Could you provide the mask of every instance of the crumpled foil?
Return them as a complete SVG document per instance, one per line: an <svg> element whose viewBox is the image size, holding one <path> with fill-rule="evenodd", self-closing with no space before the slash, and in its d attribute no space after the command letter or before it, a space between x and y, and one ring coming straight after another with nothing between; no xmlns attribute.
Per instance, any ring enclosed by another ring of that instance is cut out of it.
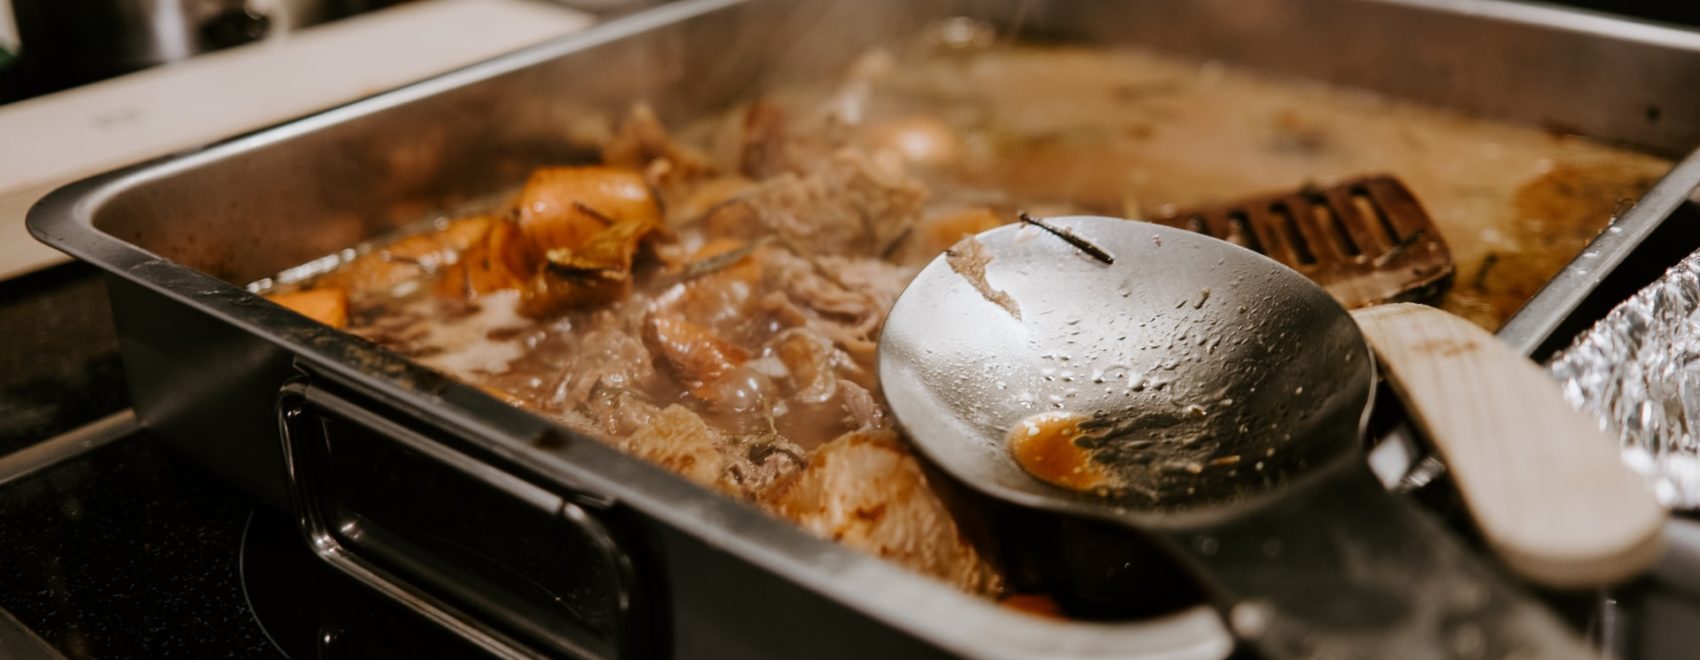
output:
<svg viewBox="0 0 1700 660"><path fill-rule="evenodd" d="M1624 462L1648 480L1660 502L1673 509L1700 509L1700 252L1686 258L1608 314L1549 362L1549 369L1562 383L1565 396L1571 403L1601 419L1602 428L1619 436Z"/></svg>

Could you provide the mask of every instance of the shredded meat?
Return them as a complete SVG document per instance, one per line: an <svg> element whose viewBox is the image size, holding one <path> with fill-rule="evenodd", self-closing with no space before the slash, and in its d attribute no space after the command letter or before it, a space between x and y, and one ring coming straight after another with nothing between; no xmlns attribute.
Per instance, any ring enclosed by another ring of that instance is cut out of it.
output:
<svg viewBox="0 0 1700 660"><path fill-rule="evenodd" d="M968 237L946 251L947 262L951 269L966 279L977 292L989 302L1002 308L1018 321L1022 318L1018 303L1006 292L992 287L986 278L986 268L992 260L991 256L985 252L982 244L973 237Z"/></svg>
<svg viewBox="0 0 1700 660"><path fill-rule="evenodd" d="M788 172L768 181L747 194L719 207L704 219L707 230L713 235L751 237L776 235L782 243L804 256L878 256L885 253L919 216L927 197L923 188L903 171L900 164L876 163L863 152L847 148L834 154L817 172L803 175Z"/></svg>
<svg viewBox="0 0 1700 660"><path fill-rule="evenodd" d="M873 372L874 349L885 315L917 269L888 260L925 212L926 192L897 159L882 159L852 145L835 115L800 118L760 103L745 116L739 164L725 169L672 137L647 107L636 107L602 147L602 164L538 168L509 206L396 244L323 279L323 286L277 298L361 334L474 382L502 400L536 410L715 491L753 502L825 536L862 548L975 592L996 592L1001 578L969 544L892 427ZM452 343L468 338L482 349L476 361L456 354ZM487 317L509 324L484 330L478 322ZM925 252L909 243L904 254Z"/></svg>

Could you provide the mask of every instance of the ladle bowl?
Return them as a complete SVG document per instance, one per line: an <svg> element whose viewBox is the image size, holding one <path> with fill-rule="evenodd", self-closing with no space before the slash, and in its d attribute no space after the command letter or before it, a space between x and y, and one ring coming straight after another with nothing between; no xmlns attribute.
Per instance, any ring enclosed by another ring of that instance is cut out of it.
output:
<svg viewBox="0 0 1700 660"><path fill-rule="evenodd" d="M1329 294L1300 274L1248 249L1183 230L1113 218L1066 217L993 229L967 239L923 269L894 304L880 339L878 366L884 397L921 455L969 488L1024 507L1111 522L1152 537L1198 576L1236 636L1268 657L1587 657L1587 650L1553 616L1476 557L1433 518L1381 488L1363 460L1361 438L1371 404L1375 373L1370 351L1352 318ZM1042 480L1025 471L1008 448L1012 430L1040 413L1070 413L1107 429L1087 442L1092 465L1108 476L1105 487L1076 490Z"/></svg>

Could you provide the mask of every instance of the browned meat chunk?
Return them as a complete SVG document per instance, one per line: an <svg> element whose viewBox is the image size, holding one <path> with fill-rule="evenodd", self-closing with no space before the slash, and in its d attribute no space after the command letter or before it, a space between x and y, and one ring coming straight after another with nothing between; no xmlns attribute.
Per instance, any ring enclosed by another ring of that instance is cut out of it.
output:
<svg viewBox="0 0 1700 660"><path fill-rule="evenodd" d="M752 238L770 234L777 236L781 243L803 255L877 256L884 253L917 219L926 197L924 189L897 167L876 163L857 150L843 150L833 155L818 171L805 175L786 174L765 182L749 193L716 209L703 220L712 235Z"/></svg>
<svg viewBox="0 0 1700 660"><path fill-rule="evenodd" d="M871 260L846 260L829 257L810 260L775 250L764 262L765 285L771 292L761 303L782 325L807 327L828 338L858 361L871 361L876 345L879 328L889 307L914 273L910 270Z"/></svg>
<svg viewBox="0 0 1700 660"><path fill-rule="evenodd" d="M673 405L652 415L650 422L618 443L620 448L679 473L700 484L747 499L753 499L776 483L798 472L804 465L803 450L781 437L772 435L735 437L717 430L684 406Z"/></svg>
<svg viewBox="0 0 1700 660"><path fill-rule="evenodd" d="M762 100L751 104L744 113L738 151L739 170L753 179L766 179L784 174L803 172L843 144L842 131L811 130L793 125L794 120L790 112L773 102Z"/></svg>
<svg viewBox="0 0 1700 660"><path fill-rule="evenodd" d="M676 379L701 396L707 396L704 386L716 381L749 358L747 351L715 336L706 328L681 319L654 316L647 321L644 328L644 343L662 359Z"/></svg>
<svg viewBox="0 0 1700 660"><path fill-rule="evenodd" d="M817 449L803 472L788 482L779 485L764 498L769 508L820 536L882 556L972 592L994 593L1002 586L996 572L976 550L965 541L942 500L929 487L921 467L893 432L861 432L849 434Z"/></svg>
<svg viewBox="0 0 1700 660"><path fill-rule="evenodd" d="M640 104L635 106L613 135L602 147L603 160L605 164L644 172L647 179L671 201L693 183L715 173L715 168L704 153L676 142L648 105Z"/></svg>
<svg viewBox="0 0 1700 660"><path fill-rule="evenodd" d="M637 337L618 328L597 328L584 333L577 343L578 349L555 385L551 404L570 409L586 405L598 391L631 390L642 391L648 388L657 376L651 354Z"/></svg>
<svg viewBox="0 0 1700 660"><path fill-rule="evenodd" d="M696 415L682 406L674 405L661 411L650 424L618 442L620 448L675 472L699 484L719 490L733 492L737 490L725 480L726 463L716 445L723 444L724 440L717 441L717 433Z"/></svg>
<svg viewBox="0 0 1700 660"><path fill-rule="evenodd" d="M1007 292L993 287L987 279L987 267L993 259L976 237L968 236L946 251L947 263L952 270L967 280L985 300L1002 308L1012 317L1017 320L1022 319L1019 305Z"/></svg>

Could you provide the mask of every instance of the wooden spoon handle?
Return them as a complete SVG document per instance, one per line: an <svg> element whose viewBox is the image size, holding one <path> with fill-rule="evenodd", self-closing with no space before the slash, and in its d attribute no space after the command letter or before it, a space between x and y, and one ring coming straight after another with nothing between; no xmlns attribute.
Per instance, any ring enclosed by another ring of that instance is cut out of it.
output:
<svg viewBox="0 0 1700 660"><path fill-rule="evenodd" d="M1615 444L1592 419L1567 404L1557 383L1530 361L1477 326L1441 310L1416 304L1391 304L1355 311L1354 316L1380 361L1386 376L1414 419L1447 464L1469 510L1488 543L1509 568L1531 582L1558 588L1594 587L1620 581L1648 569L1663 552L1661 529L1667 515L1641 479L1619 461Z"/></svg>

